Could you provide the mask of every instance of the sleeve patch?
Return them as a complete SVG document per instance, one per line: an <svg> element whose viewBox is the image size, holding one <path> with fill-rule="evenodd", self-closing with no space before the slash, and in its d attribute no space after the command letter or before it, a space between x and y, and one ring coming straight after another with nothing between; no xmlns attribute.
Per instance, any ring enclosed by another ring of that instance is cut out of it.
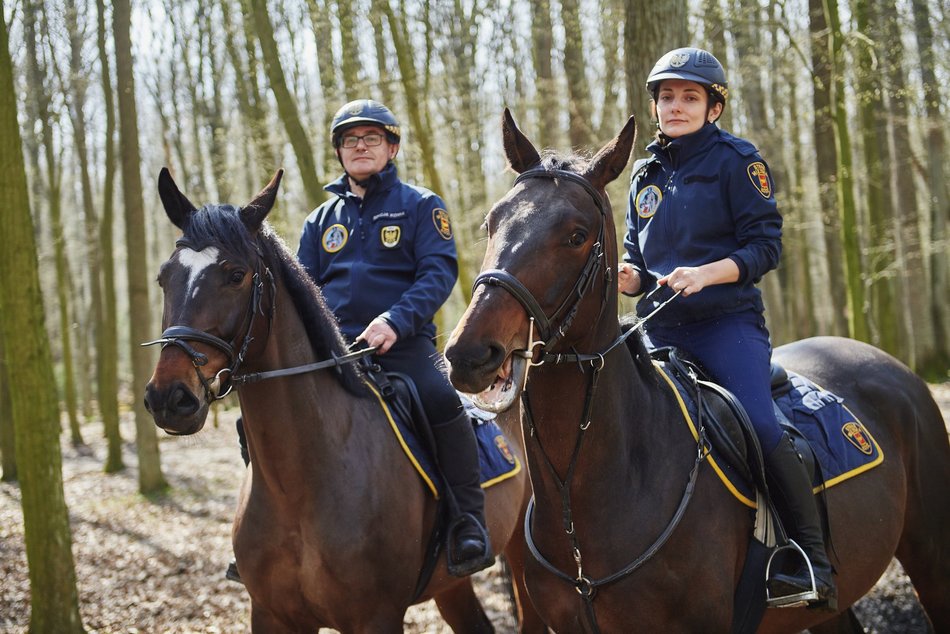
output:
<svg viewBox="0 0 950 634"><path fill-rule="evenodd" d="M433 210L433 222L438 233L445 240L452 240L452 230L447 211L445 209L437 208Z"/></svg>
<svg viewBox="0 0 950 634"><path fill-rule="evenodd" d="M758 161L750 164L747 168L747 172L752 183L760 194L766 199L770 199L772 195L772 190L769 173L764 163Z"/></svg>

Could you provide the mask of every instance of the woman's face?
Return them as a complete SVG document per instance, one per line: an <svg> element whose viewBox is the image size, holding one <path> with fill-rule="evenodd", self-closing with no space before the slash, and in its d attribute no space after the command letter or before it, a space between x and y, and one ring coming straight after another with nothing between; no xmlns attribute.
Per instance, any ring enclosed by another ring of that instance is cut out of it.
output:
<svg viewBox="0 0 950 634"><path fill-rule="evenodd" d="M672 139L698 131L707 121L714 122L722 112L722 104L717 101L707 112L707 108L710 98L705 88L698 83L680 79L669 79L661 82L655 104L656 114L661 132Z"/></svg>

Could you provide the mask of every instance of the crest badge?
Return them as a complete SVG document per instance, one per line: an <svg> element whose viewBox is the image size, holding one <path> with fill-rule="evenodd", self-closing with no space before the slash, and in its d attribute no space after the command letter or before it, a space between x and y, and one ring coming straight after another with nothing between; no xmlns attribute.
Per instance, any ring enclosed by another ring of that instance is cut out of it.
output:
<svg viewBox="0 0 950 634"><path fill-rule="evenodd" d="M380 241L385 248L394 248L399 245L401 237L401 227L397 225L383 226L380 232Z"/></svg>
<svg viewBox="0 0 950 634"><path fill-rule="evenodd" d="M754 162L747 167L747 172L753 184L762 196L767 199L771 198L772 192L768 171L764 163L760 162Z"/></svg>
<svg viewBox="0 0 950 634"><path fill-rule="evenodd" d="M329 253L335 253L341 250L345 245L348 239L348 231L346 227L340 224L333 224L324 233L322 239L322 244L325 251Z"/></svg>
<svg viewBox="0 0 950 634"><path fill-rule="evenodd" d="M638 215L642 218L650 218L655 214L662 199L662 191L655 185L648 185L640 190L635 197L635 204Z"/></svg>
<svg viewBox="0 0 950 634"><path fill-rule="evenodd" d="M686 53L679 53L672 55L669 61L669 65L674 68L678 68L683 66L689 61L690 55Z"/></svg>
<svg viewBox="0 0 950 634"><path fill-rule="evenodd" d="M514 465L516 461L508 445L506 438L502 435L496 435L494 438L494 443L498 450L509 464Z"/></svg>
<svg viewBox="0 0 950 634"><path fill-rule="evenodd" d="M447 211L445 209L437 208L433 210L433 221L436 229L439 234L444 240L448 240L452 239L452 230Z"/></svg>
<svg viewBox="0 0 950 634"><path fill-rule="evenodd" d="M873 447L870 441L867 433L862 424L853 420L843 425L841 430L843 435L859 450L866 455L871 455L873 451Z"/></svg>

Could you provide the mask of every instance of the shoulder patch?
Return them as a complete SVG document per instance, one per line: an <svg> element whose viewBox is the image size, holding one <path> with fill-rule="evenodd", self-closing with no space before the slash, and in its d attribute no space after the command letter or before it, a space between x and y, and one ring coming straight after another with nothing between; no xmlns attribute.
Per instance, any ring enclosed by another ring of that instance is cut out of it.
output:
<svg viewBox="0 0 950 634"><path fill-rule="evenodd" d="M343 224L334 224L326 229L321 240L324 250L329 253L335 253L341 250L345 245L348 239L348 230Z"/></svg>
<svg viewBox="0 0 950 634"><path fill-rule="evenodd" d="M770 176L764 162L757 161L747 165L747 172L751 181L757 190L764 198L769 199L772 195L772 190Z"/></svg>
<svg viewBox="0 0 950 634"><path fill-rule="evenodd" d="M638 216L645 219L653 216L656 212L663 196L660 188L655 185L648 185L640 190L636 195L634 203Z"/></svg>
<svg viewBox="0 0 950 634"><path fill-rule="evenodd" d="M434 208L432 216L434 225L438 233L445 240L449 240L453 238L452 230L447 211L441 208Z"/></svg>

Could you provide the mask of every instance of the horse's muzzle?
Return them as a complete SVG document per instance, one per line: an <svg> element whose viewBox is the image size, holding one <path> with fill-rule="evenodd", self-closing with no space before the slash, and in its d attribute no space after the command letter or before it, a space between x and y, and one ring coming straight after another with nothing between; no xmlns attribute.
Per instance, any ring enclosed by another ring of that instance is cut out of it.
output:
<svg viewBox="0 0 950 634"><path fill-rule="evenodd" d="M146 387L144 401L145 407L152 415L156 425L170 434L177 435L186 435L196 433L203 427L208 409L208 403L198 397L183 383L179 381L174 381L163 388L158 387L155 382L150 382Z"/></svg>

